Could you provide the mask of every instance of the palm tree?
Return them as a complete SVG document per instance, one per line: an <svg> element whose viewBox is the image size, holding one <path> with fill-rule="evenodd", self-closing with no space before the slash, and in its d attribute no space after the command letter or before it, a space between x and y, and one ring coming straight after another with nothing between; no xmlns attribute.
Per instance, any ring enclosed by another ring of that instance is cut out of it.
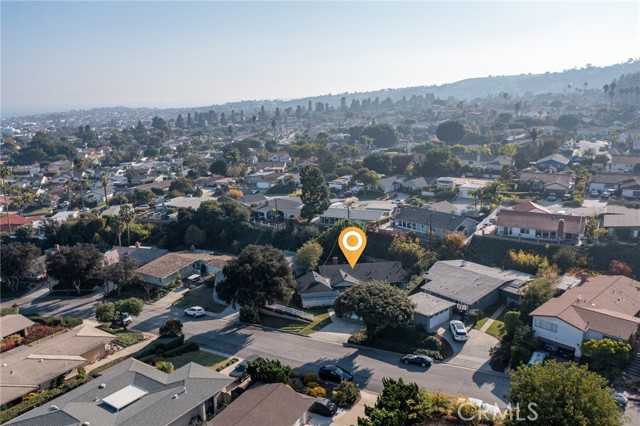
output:
<svg viewBox="0 0 640 426"><path fill-rule="evenodd" d="M11 170L3 164L0 164L0 179L2 183L2 189L4 193L4 201L6 210L8 230L9 234L11 234L11 225L9 212L9 208L7 198L7 191L5 187L5 179L11 175Z"/></svg>
<svg viewBox="0 0 640 426"><path fill-rule="evenodd" d="M536 143L538 138L541 134L542 132L536 128L535 127L528 130L528 132L531 137L533 146L535 147L537 146Z"/></svg>
<svg viewBox="0 0 640 426"><path fill-rule="evenodd" d="M101 176L101 182L104 190L105 208L105 209L108 208L108 203L107 190L108 182L109 184L108 174L104 173Z"/></svg>
<svg viewBox="0 0 640 426"><path fill-rule="evenodd" d="M110 218L110 226L112 230L116 235L118 240L118 246L122 246L121 240L121 236L124 231L125 227L125 223L120 215L114 215L114 216Z"/></svg>
<svg viewBox="0 0 640 426"><path fill-rule="evenodd" d="M119 215L126 227L128 235L128 245L131 246L130 235L130 226L133 222L135 218L135 212L133 208L128 204L122 205L120 210Z"/></svg>

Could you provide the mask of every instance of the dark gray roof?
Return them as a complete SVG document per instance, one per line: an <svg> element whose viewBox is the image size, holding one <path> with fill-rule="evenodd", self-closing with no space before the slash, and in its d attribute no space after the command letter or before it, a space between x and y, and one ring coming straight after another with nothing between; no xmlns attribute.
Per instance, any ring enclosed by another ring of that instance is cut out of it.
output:
<svg viewBox="0 0 640 426"><path fill-rule="evenodd" d="M330 283L328 279L326 279L321 275L314 271L309 272L296 280L297 284L297 290L298 294L305 294L323 292L329 292L333 290Z"/></svg>
<svg viewBox="0 0 640 426"><path fill-rule="evenodd" d="M428 294L424 292L419 292L410 296L410 300L415 304L415 312L424 316L429 317L453 306L456 304L452 302L433 295Z"/></svg>
<svg viewBox="0 0 640 426"><path fill-rule="evenodd" d="M591 178L590 183L619 184L623 183L628 182L640 181L640 175L635 175L624 173L597 173Z"/></svg>
<svg viewBox="0 0 640 426"><path fill-rule="evenodd" d="M429 210L425 208L413 207L410 206L401 208L399 212L394 217L395 220L401 220L428 226L430 225L435 229L440 229L452 232L456 232L466 219L474 223L477 224L478 222L463 216L455 215L438 211Z"/></svg>
<svg viewBox="0 0 640 426"><path fill-rule="evenodd" d="M460 260L437 261L429 270L426 275L427 283L422 286L421 290L434 295L453 301L471 305L502 286L513 281L528 281L534 278L528 274L511 270L502 270Z"/></svg>
<svg viewBox="0 0 640 426"><path fill-rule="evenodd" d="M353 269L349 264L333 265L324 265L319 267L319 272L324 278L329 280L332 286L343 281L348 281L353 282L354 279L358 281L364 281L379 280L394 283L406 282L406 273L402 267L401 261L391 261L391 262L357 263Z"/></svg>
<svg viewBox="0 0 640 426"><path fill-rule="evenodd" d="M54 425L59 426L75 425L88 421L94 426L135 426L146 425L161 426L171 424L180 417L197 407L204 401L227 387L234 379L228 377L195 363L188 364L170 374L166 374L149 365L130 358L105 371L102 376L53 400L42 406L28 412L8 424L26 426ZM134 385L143 389L149 393L118 411L105 403L103 399L130 385ZM57 406L60 411L49 410L52 405ZM100 388L100 384L106 384L104 388ZM72 423L70 419L75 419L77 423ZM60 420L69 421L61 424ZM61 416L61 412L69 417ZM51 417L52 422L46 421Z"/></svg>
<svg viewBox="0 0 640 426"><path fill-rule="evenodd" d="M168 250L155 247L135 247L115 246L111 251L117 251L119 259L125 257L137 260L140 264L140 266L145 265L150 262L159 258L164 255L168 253Z"/></svg>
<svg viewBox="0 0 640 426"><path fill-rule="evenodd" d="M542 158L537 161L536 160L536 164L539 164L551 161L566 165L569 164L570 161L571 160L560 154L552 154L548 156L543 158Z"/></svg>

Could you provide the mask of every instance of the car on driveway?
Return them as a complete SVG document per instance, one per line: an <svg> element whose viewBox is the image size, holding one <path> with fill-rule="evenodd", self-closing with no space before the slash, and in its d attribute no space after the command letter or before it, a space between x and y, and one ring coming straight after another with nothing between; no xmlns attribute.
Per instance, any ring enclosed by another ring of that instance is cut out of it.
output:
<svg viewBox="0 0 640 426"><path fill-rule="evenodd" d="M628 403L628 396L627 392L623 391L619 391L614 393L614 399L616 403L617 404L622 407L626 407Z"/></svg>
<svg viewBox="0 0 640 426"><path fill-rule="evenodd" d="M229 374L231 377L244 379L244 378L248 377L248 373L246 371L249 363L263 359L259 355L253 354L248 357L237 365Z"/></svg>
<svg viewBox="0 0 640 426"><path fill-rule="evenodd" d="M606 190L604 191L603 191L601 195L602 199L607 199L613 194L610 191Z"/></svg>
<svg viewBox="0 0 640 426"><path fill-rule="evenodd" d="M118 318L112 321L113 325L120 326L126 326L130 325L133 321L132 317L127 313L123 313L121 318Z"/></svg>
<svg viewBox="0 0 640 426"><path fill-rule="evenodd" d="M191 316L195 318L200 317L205 315L205 310L201 307L197 306L194 306L189 308L185 309L184 314L187 316Z"/></svg>
<svg viewBox="0 0 640 426"><path fill-rule="evenodd" d="M463 322L456 320L452 320L449 324L450 329L452 334L455 341L464 341L468 340L468 334Z"/></svg>
<svg viewBox="0 0 640 426"><path fill-rule="evenodd" d="M593 198L597 198L598 196L599 195L597 190L594 189L590 191L590 196Z"/></svg>
<svg viewBox="0 0 640 426"><path fill-rule="evenodd" d="M348 371L336 365L329 364L322 366L319 370L319 375L320 379L328 381L340 383L342 381L353 381L353 375Z"/></svg>
<svg viewBox="0 0 640 426"><path fill-rule="evenodd" d="M430 357L426 355L418 354L405 354L401 359L402 362L406 364L416 364L425 367L432 365L434 360Z"/></svg>
<svg viewBox="0 0 640 426"><path fill-rule="evenodd" d="M337 405L328 399L324 398L318 397L309 409L310 412L318 414L327 417L331 417L336 414L337 410Z"/></svg>

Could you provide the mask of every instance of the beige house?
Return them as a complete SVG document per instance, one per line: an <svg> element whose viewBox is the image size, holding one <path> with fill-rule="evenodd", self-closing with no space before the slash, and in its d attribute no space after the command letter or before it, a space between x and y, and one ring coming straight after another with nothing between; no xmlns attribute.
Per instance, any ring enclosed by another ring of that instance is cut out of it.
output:
<svg viewBox="0 0 640 426"><path fill-rule="evenodd" d="M150 284L165 287L176 279L184 279L193 274L208 275L216 274L216 281L220 281L223 277L221 272L226 263L234 258L229 256L215 255L191 251L182 251L184 252L168 253L160 257L137 269L143 281Z"/></svg>
<svg viewBox="0 0 640 426"><path fill-rule="evenodd" d="M103 358L107 353L107 345L116 338L113 335L86 324L72 329L67 329L54 336L39 340L36 344L19 346L7 352L2 355L2 366L0 370L0 406L3 406L33 392L54 386L60 378L72 374L79 368Z"/></svg>

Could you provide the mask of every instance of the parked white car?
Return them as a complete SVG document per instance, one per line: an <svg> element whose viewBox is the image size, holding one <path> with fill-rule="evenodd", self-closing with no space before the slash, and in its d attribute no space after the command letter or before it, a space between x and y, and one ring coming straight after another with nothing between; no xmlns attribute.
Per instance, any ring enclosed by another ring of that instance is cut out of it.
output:
<svg viewBox="0 0 640 426"><path fill-rule="evenodd" d="M456 320L452 320L449 324L450 329L452 334L455 341L464 341L468 340L468 334L463 322Z"/></svg>
<svg viewBox="0 0 640 426"><path fill-rule="evenodd" d="M203 316L205 315L205 311L202 307L196 306L185 309L184 314L188 316L191 316L195 318L198 317Z"/></svg>

